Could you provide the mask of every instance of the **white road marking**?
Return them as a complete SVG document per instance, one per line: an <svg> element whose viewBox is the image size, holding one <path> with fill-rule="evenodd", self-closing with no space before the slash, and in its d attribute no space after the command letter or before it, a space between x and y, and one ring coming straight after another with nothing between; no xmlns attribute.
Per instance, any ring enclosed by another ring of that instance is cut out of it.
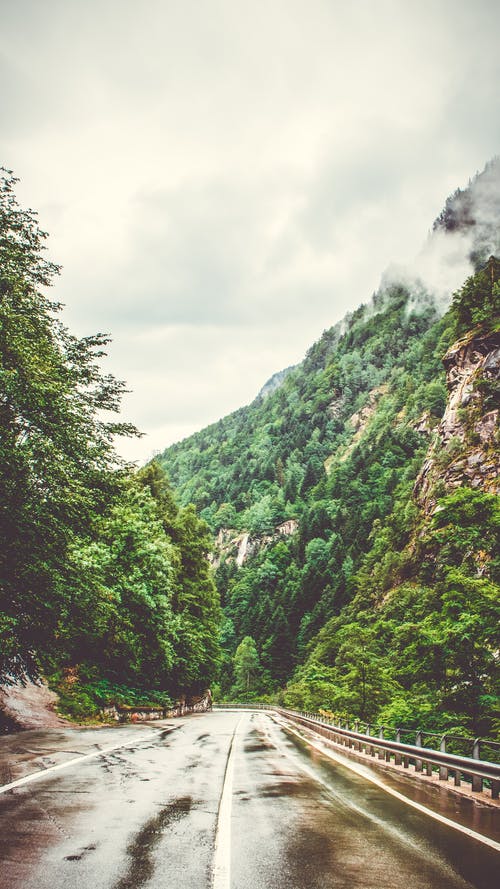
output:
<svg viewBox="0 0 500 889"><path fill-rule="evenodd" d="M323 744L315 742L311 739L303 736L287 723L280 722L286 729L309 745L313 747L324 755L349 769L409 806L430 817L500 852L500 844L492 839L476 832L465 826L451 820L442 815L403 795L374 776L369 774L355 763L337 754ZM323 783L312 771L304 767L304 771L311 774L319 783Z"/></svg>
<svg viewBox="0 0 500 889"><path fill-rule="evenodd" d="M63 770L72 766L106 754L121 748L133 746L134 748L138 748L151 741L151 735L148 739L136 744L130 738L125 742L102 748L87 754L83 754L78 757L66 761L46 768L30 774L7 784L0 786L0 794L29 783L49 776L55 772ZM160 732L160 729L154 729L153 732Z"/></svg>
<svg viewBox="0 0 500 889"><path fill-rule="evenodd" d="M236 739L239 728L244 717L241 716L234 730L230 745L229 753L227 761L219 807L219 811L216 830L213 869L212 889L230 889L231 857L231 820L232 798Z"/></svg>

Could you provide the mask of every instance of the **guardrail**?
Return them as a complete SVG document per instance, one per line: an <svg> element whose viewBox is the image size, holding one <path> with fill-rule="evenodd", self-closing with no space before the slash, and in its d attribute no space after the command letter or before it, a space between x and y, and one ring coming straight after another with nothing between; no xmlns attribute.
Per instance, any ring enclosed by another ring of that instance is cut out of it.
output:
<svg viewBox="0 0 500 889"><path fill-rule="evenodd" d="M212 710L212 699L211 694L208 690L204 695L182 699L169 706L155 706L139 705L121 706L114 704L104 708L101 712L106 718L121 722L137 722L158 720L188 715L192 713Z"/></svg>
<svg viewBox="0 0 500 889"><path fill-rule="evenodd" d="M275 705L250 702L246 703L236 702L230 702L222 701L222 702L213 702L213 709L230 709L253 710L264 710L274 712L279 709Z"/></svg>
<svg viewBox="0 0 500 889"><path fill-rule="evenodd" d="M480 758L481 745L500 749L500 745L478 738L472 741L472 756L461 756L447 751L447 734L441 735L439 749L424 747L424 735L436 737L434 733L416 732L415 744L403 743L401 739L402 733L410 731L402 728L395 729L396 740L385 738L383 728L379 730L378 736L361 732L333 723L328 719L317 714L300 711L294 711L270 705L254 704L234 704L225 701L215 705L218 709L256 709L274 711L313 730L338 744L361 754L400 766L407 769L412 765L415 772L431 776L434 769L438 770L440 781L447 781L452 774L454 781L454 785L458 787L463 779L470 780L473 792L478 793L483 791L486 781L490 788L492 799L498 799L500 791L500 764Z"/></svg>

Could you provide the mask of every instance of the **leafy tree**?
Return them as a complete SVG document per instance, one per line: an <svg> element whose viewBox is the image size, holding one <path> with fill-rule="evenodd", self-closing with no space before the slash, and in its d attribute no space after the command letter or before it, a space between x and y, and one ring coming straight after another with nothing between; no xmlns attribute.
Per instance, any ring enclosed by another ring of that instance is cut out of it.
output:
<svg viewBox="0 0 500 889"><path fill-rule="evenodd" d="M500 274L500 262L493 257L491 257L487 267L473 276L469 277L461 289L454 294L452 306L452 312L454 316L456 335L461 336L472 328L481 325L489 327L500 319L500 287L498 281Z"/></svg>
<svg viewBox="0 0 500 889"><path fill-rule="evenodd" d="M115 434L137 434L133 425L107 420L108 412L118 413L124 384L101 372L98 362L109 339L101 334L77 340L58 320L59 304L49 301L39 288L48 286L59 269L43 257L45 233L38 229L35 213L19 208L14 193L15 180L7 170L0 179L0 449L0 681L48 672L64 686L64 670L82 681L79 692L65 689L66 707L79 715L103 702L103 694L143 694L153 689L157 700L167 700L170 693L200 690L219 671L219 600L206 555L210 546L207 526L198 518L192 506L179 509L166 475L155 463L134 474L116 455L113 444Z"/></svg>
<svg viewBox="0 0 500 889"><path fill-rule="evenodd" d="M19 209L14 193L15 178L5 170L0 183L0 452L1 465L0 530L3 542L0 557L0 610L5 634L0 641L0 675L36 674L40 665L40 652L49 651L56 642L60 613L64 611L69 593L66 566L68 547L73 535L83 532L96 512L105 508L116 489L119 462L113 449L114 434L134 434L133 426L103 420L103 411L118 411L123 384L100 372L97 362L108 339L100 334L78 340L56 319L59 306L43 296L37 287L49 284L59 269L43 257L45 234L36 225L36 213Z"/></svg>
<svg viewBox="0 0 500 889"><path fill-rule="evenodd" d="M250 636L246 636L239 645L235 652L234 661L234 673L236 680L235 689L240 693L250 693L255 687L260 667L260 661L254 639Z"/></svg>
<svg viewBox="0 0 500 889"><path fill-rule="evenodd" d="M219 598L207 556L211 543L207 525L197 516L193 505L179 510L175 501L170 484L160 465L154 461L138 472L138 479L151 493L155 501L158 514L162 522L164 530L174 545L172 589L172 609L177 618L176 633L177 639L175 665L171 686L177 692L202 690L217 673L221 657L218 639L221 616Z"/></svg>
<svg viewBox="0 0 500 889"><path fill-rule="evenodd" d="M66 662L100 667L101 674L112 681L150 688L173 687L173 669L180 631L180 620L174 616L171 605L174 580L175 551L163 528L157 513L155 501L147 490L140 488L133 479L123 482L120 496L115 498L110 508L93 526L94 540L76 541L69 556L75 571L75 581L81 583L80 577L85 576L85 583L75 600L60 614L58 638L66 641ZM64 665L64 660L60 655L57 660Z"/></svg>
<svg viewBox="0 0 500 889"><path fill-rule="evenodd" d="M264 667L268 669L275 683L281 685L285 683L292 670L294 645L289 623L282 605L278 605L272 614L267 638L262 650L262 662Z"/></svg>
<svg viewBox="0 0 500 889"><path fill-rule="evenodd" d="M338 671L339 691L337 698L337 707L364 720L373 718L379 712L381 705L389 700L395 688L395 683L390 674L389 666L382 655L377 650L374 635L371 629L356 623L344 625L337 635L338 651L335 664Z"/></svg>

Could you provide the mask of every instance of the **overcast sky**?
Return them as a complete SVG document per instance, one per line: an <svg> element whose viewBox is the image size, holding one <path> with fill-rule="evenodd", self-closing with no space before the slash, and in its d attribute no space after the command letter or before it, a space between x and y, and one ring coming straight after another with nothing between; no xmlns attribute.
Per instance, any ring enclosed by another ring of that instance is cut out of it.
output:
<svg viewBox="0 0 500 889"><path fill-rule="evenodd" d="M0 0L1 127L0 161L22 179L17 191L22 204L38 209L41 227L50 232L51 257L65 267L52 295L65 303L64 320L76 335L107 331L114 337L107 366L133 390L124 400L124 415L148 434L141 441L125 442L120 451L138 462L251 400L272 373L299 360L321 332L370 297L388 263L413 260L448 195L500 152L499 75L500 4L486 0L370 0L348 3L343 0L90 0Z"/></svg>

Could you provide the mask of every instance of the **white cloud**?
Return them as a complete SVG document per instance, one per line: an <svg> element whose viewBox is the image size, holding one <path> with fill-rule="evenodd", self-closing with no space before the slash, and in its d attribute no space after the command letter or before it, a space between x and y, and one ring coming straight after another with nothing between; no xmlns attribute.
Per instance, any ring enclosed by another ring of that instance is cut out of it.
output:
<svg viewBox="0 0 500 889"><path fill-rule="evenodd" d="M20 199L39 210L42 226L51 232L51 254L65 267L55 294L67 304L66 321L79 333L110 329L114 337L109 366L135 390L125 403L126 412L150 437L126 448L127 455L141 457L249 400L273 371L297 361L319 333L372 294L387 263L414 257L446 196L498 152L500 125L496 92L500 64L496 44L500 7L492 2L381 0L376 4L363 0L347 5L339 0L258 0L250 5L239 0L149 0L139 5L128 0L88 0L85 4L48 0L43 4L21 0L3 9L0 62L3 90L0 160L21 176ZM439 271L428 254L426 275L436 277Z"/></svg>

